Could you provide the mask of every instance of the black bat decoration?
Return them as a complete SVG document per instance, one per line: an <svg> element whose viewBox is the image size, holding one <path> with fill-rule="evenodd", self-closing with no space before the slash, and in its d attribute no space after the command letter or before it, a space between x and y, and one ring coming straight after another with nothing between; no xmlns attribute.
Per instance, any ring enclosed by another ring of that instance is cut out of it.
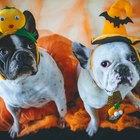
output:
<svg viewBox="0 0 140 140"><path fill-rule="evenodd" d="M129 22L133 23L133 21L128 17L127 17L124 19L120 19L119 17L115 16L114 18L109 16L107 12L104 12L99 15L100 16L106 17L104 18L109 21L110 21L111 24L113 22L114 23L114 27L118 27L118 29L121 23L123 26L123 24L127 24Z"/></svg>

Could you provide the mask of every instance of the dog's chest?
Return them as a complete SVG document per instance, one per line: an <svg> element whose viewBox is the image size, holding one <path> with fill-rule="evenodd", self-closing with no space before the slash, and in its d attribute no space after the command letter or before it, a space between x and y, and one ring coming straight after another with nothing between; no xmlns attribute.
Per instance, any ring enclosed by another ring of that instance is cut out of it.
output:
<svg viewBox="0 0 140 140"><path fill-rule="evenodd" d="M108 101L108 97L107 94L104 93L104 91L97 87L97 86L91 77L91 76L87 70L81 70L81 71L78 82L78 87L80 94L80 95L84 102L88 104L88 105L93 107L96 108L100 108L104 106L107 102Z"/></svg>
<svg viewBox="0 0 140 140"><path fill-rule="evenodd" d="M32 106L35 107L39 107L41 106L50 100L49 91L49 90L45 82L47 83L47 82L44 78L44 82L39 83L39 81L35 81L38 83L32 83L32 80L27 86L27 83L20 83L24 85L15 85L17 86L10 84L1 86L2 97L6 103L10 104L11 106L27 108Z"/></svg>

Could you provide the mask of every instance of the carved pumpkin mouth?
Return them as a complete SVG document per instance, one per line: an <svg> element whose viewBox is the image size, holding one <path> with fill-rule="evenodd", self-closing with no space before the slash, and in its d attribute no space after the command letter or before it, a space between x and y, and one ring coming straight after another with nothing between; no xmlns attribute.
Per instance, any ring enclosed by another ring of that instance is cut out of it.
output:
<svg viewBox="0 0 140 140"><path fill-rule="evenodd" d="M11 24L10 23L9 28L13 28L14 26L15 25Z"/></svg>

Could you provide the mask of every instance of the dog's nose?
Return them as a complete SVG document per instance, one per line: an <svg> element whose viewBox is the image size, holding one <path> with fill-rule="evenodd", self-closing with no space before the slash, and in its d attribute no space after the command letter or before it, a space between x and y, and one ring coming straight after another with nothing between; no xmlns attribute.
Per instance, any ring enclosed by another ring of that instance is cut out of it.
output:
<svg viewBox="0 0 140 140"><path fill-rule="evenodd" d="M32 61L32 57L26 52L18 52L15 57L18 62L26 64L31 65Z"/></svg>
<svg viewBox="0 0 140 140"><path fill-rule="evenodd" d="M128 66L123 64L119 64L121 65L118 65L115 71L117 73L118 73L121 78L121 80L125 82L126 80L127 82L127 78L130 77L130 70Z"/></svg>

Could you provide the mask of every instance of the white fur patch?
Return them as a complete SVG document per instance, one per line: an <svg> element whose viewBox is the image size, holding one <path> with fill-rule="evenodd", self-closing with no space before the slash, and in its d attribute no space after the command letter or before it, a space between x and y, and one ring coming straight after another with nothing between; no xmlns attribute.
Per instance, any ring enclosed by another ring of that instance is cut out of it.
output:
<svg viewBox="0 0 140 140"><path fill-rule="evenodd" d="M17 50L18 49L22 47L22 43L19 38L15 35L12 35L10 36L12 41L14 44Z"/></svg>

